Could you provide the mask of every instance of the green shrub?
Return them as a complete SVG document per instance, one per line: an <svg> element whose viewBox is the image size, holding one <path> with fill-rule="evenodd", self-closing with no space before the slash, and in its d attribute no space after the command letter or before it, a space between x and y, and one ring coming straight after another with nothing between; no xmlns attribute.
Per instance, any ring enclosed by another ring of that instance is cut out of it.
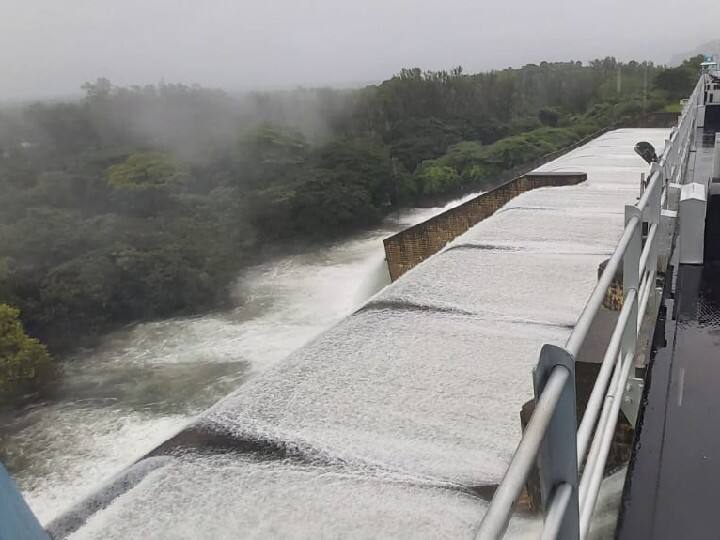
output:
<svg viewBox="0 0 720 540"><path fill-rule="evenodd" d="M37 340L27 335L19 318L21 311L6 304L0 304L0 402L4 401L14 395L31 390L40 384L41 375L49 371L51 365L49 355L45 347Z"/></svg>
<svg viewBox="0 0 720 540"><path fill-rule="evenodd" d="M416 173L417 180L421 193L427 195L431 195L444 193L456 189L461 185L462 179L458 173L454 168L434 162L423 162Z"/></svg>

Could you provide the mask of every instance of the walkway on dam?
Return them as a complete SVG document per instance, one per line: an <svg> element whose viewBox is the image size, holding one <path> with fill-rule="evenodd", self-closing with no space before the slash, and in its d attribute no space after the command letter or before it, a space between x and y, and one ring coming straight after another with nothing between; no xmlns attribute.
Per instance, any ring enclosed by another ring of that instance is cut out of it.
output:
<svg viewBox="0 0 720 540"><path fill-rule="evenodd" d="M370 300L359 310L275 367L248 382L163 446L137 467L158 465L139 482L93 515L70 537L76 539L153 538L326 537L471 538L488 504L488 499L507 467L520 436L519 410L532 396L531 372L543 343L563 345L596 282L598 267L612 252L624 228L624 205L637 201L641 175L648 165L632 151L638 141L647 140L661 150L669 130L621 129L606 134L538 169L544 171L587 171L589 180L577 186L538 189L521 195ZM49 525L59 537L79 527L87 505ZM519 518L510 523L510 536L534 525L533 519Z"/></svg>

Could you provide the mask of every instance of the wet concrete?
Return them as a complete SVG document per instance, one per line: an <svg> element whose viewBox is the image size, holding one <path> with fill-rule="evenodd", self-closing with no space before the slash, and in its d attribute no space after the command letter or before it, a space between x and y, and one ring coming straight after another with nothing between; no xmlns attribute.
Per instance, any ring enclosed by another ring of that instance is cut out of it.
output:
<svg viewBox="0 0 720 540"><path fill-rule="evenodd" d="M675 333L674 334L675 321L672 316L674 305L672 293L671 279L668 279L654 340L655 352L648 369L641 408L636 427L636 436L623 494L617 536L623 539L633 539L651 538L656 508L657 481L659 477L664 435L668 388Z"/></svg>
<svg viewBox="0 0 720 540"><path fill-rule="evenodd" d="M352 469L352 464L339 460L328 461L306 453L292 445L267 440L235 437L229 434L205 429L201 426L194 426L184 430L158 447L108 483L91 496L81 501L62 516L47 525L47 530L53 540L66 538L81 528L89 517L113 504L117 499L139 484L150 473L178 459L189 456L208 458L215 456L235 460L244 460L263 465L276 461L282 466L292 466L311 469L348 471ZM410 478L401 478L394 481L407 488L422 489L431 488L474 498L479 501L490 502L497 488L497 484L479 485L469 485L440 482L434 484ZM521 502L516 509L518 516L531 517L533 510Z"/></svg>
<svg viewBox="0 0 720 540"><path fill-rule="evenodd" d="M307 455L299 449L287 444L267 440L233 437L232 435L206 429L201 426L194 426L183 431L157 448L142 460L149 458L161 456L172 456L189 452L204 454L227 454L244 455L260 461L281 460L288 462L295 462L302 465L346 467L350 465L340 460L334 463L324 463L316 457ZM470 485L438 483L439 488L455 490L474 496L486 501L491 501L498 484L479 485ZM526 510L520 507L521 512Z"/></svg>
<svg viewBox="0 0 720 540"><path fill-rule="evenodd" d="M700 266L679 266L675 304L676 320L672 321L669 347L655 358L648 402L651 408L646 409L632 476L633 480L626 494L625 515L620 530L619 538L643 539L717 538L716 496L720 480L720 434L713 420L720 417L720 288L720 263L715 262Z"/></svg>

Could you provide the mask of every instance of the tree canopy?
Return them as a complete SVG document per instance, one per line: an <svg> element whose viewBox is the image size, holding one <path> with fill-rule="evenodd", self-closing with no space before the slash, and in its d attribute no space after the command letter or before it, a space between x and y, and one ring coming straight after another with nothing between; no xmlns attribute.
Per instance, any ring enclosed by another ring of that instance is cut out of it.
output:
<svg viewBox="0 0 720 540"><path fill-rule="evenodd" d="M113 165L108 169L109 182L111 186L118 188L134 189L143 190L162 187L179 180L181 176L179 167L173 160L171 156L158 152L143 152L130 155L124 162Z"/></svg>

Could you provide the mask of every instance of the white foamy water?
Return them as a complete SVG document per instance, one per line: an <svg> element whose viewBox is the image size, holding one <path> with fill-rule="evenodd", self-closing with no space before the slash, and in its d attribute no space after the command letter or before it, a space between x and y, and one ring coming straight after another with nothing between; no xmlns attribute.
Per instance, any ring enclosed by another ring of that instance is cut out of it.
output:
<svg viewBox="0 0 720 540"><path fill-rule="evenodd" d="M234 307L225 312L139 324L107 335L97 348L79 353L64 361L62 376L56 383L52 399L14 418L1 435L8 466L40 520L45 524L101 485L104 480L126 467L191 422L195 416L254 375L267 369L357 308L390 281L384 261L382 239L410 225L421 222L443 209L414 209L389 217L381 227L332 245L317 247L246 270L233 293ZM455 206L473 196L469 195L446 206Z"/></svg>

